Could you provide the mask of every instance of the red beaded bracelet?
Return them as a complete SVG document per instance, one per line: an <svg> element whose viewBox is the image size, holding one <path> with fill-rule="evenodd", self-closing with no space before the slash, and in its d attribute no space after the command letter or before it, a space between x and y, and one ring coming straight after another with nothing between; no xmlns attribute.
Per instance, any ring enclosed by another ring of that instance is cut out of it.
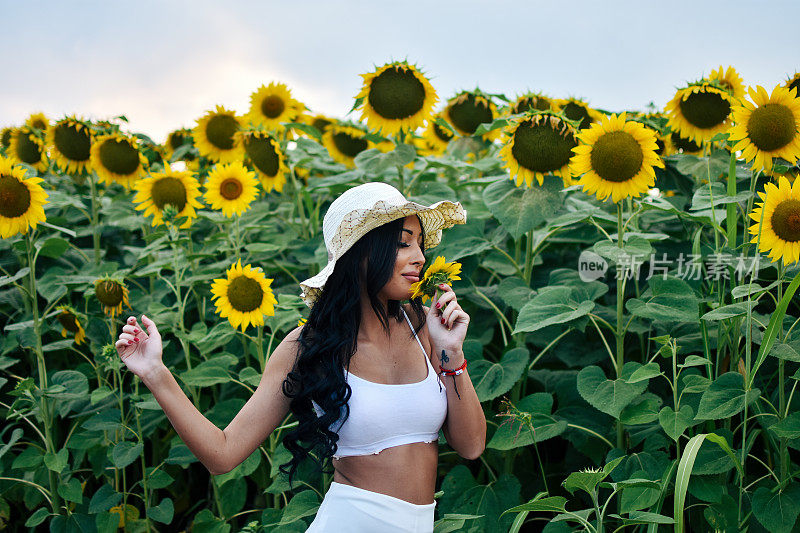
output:
<svg viewBox="0 0 800 533"><path fill-rule="evenodd" d="M440 365L439 367L441 375L450 376L456 376L461 374L466 369L467 365L467 360L465 357L464 360L460 367L456 368L457 369L449 370L444 368Z"/></svg>

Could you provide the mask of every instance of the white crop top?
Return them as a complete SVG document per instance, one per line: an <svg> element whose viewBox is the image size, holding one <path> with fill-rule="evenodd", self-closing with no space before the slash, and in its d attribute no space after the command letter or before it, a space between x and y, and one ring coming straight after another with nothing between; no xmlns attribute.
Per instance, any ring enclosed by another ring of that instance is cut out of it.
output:
<svg viewBox="0 0 800 533"><path fill-rule="evenodd" d="M365 380L345 370L345 378L352 390L349 402L349 416L342 425L337 421L329 427L339 435L338 446L334 459L349 456L376 454L387 448L415 442L432 442L438 440L438 433L444 422L447 412L446 388L435 371L416 333L415 337L421 349L428 368L428 373L425 379L419 382L406 384L381 384ZM324 413L316 402L311 403L320 417ZM413 332L414 328L404 309L400 308Z"/></svg>

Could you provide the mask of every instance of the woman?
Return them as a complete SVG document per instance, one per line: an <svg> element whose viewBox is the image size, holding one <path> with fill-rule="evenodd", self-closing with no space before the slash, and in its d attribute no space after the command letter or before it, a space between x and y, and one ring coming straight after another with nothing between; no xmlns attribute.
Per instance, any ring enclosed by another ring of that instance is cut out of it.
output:
<svg viewBox="0 0 800 533"><path fill-rule="evenodd" d="M307 323L289 333L268 359L258 388L225 430L220 430L194 407L161 360L161 339L156 325L143 314L142 321L148 332L141 330L134 316L129 318L115 346L126 366L143 380L184 442L213 475L226 473L242 462L266 439L291 410L300 424L283 439L293 459L281 468L292 476L300 462L314 451L320 461L332 456L335 477L308 532L351 532L433 531L439 428L452 448L463 457L475 460L485 447L486 423L483 411L468 375L462 347L470 318L461 308L451 287L440 285L440 296L427 309L418 298L405 305L412 282L419 281L425 261L424 250L440 242L442 229L467 220L462 205L444 200L427 207L406 200L396 188L384 183L369 183L347 190L330 205L322 224L329 262L319 274L301 283L302 297L311 308Z"/></svg>

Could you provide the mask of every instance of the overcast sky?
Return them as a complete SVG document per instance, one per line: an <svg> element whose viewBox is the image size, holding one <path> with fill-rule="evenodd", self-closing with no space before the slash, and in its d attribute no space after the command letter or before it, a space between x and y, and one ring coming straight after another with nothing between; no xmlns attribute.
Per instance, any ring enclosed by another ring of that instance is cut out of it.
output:
<svg viewBox="0 0 800 533"><path fill-rule="evenodd" d="M249 108L249 95L264 82L283 81L295 97L317 112L343 117L361 86L360 75L392 59L407 59L425 69L442 102L458 90L476 87L512 97L525 90L538 90L555 97L574 95L588 99L592 105L608 110L641 109L651 101L661 108L673 96L675 89L721 65L733 65L748 84L772 88L800 68L797 38L800 5L798 1L745 2L741 1L570 1L566 2L496 1L268 1L62 1L2 0L0 127L20 124L32 112L41 110L52 119L70 112L94 119L126 114L131 128L162 142L167 132L180 126L193 127L196 119L219 103L242 114Z"/></svg>

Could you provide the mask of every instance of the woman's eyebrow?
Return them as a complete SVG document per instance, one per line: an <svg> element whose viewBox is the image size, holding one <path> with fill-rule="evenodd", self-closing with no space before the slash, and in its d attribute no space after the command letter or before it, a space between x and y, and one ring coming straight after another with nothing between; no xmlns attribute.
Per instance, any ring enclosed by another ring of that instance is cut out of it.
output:
<svg viewBox="0 0 800 533"><path fill-rule="evenodd" d="M413 238L414 233L413 230L408 229L406 228L402 228L402 231L408 232ZM420 239L422 236L420 232L420 234Z"/></svg>

